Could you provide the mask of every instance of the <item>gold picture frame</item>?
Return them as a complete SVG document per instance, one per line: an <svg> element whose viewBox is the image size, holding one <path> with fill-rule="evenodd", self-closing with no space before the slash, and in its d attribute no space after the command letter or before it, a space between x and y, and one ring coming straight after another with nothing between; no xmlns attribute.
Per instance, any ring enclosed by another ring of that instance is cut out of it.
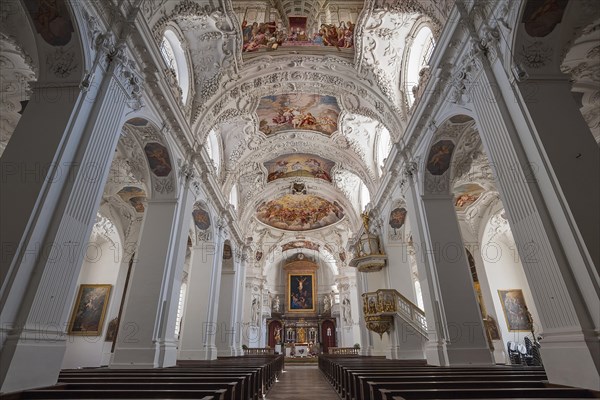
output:
<svg viewBox="0 0 600 400"><path fill-rule="evenodd" d="M106 312L108 306L112 285L104 284L82 284L79 289L69 324L68 335L91 336L99 336L101 335Z"/></svg>
<svg viewBox="0 0 600 400"><path fill-rule="evenodd" d="M316 296L316 277L314 272L288 272L287 291L287 304L286 308L288 313L313 313L317 311Z"/></svg>
<svg viewBox="0 0 600 400"><path fill-rule="evenodd" d="M521 289L508 289L506 290L498 290L499 296L507 326L509 331L524 332L531 332L532 324L529 312Z"/></svg>

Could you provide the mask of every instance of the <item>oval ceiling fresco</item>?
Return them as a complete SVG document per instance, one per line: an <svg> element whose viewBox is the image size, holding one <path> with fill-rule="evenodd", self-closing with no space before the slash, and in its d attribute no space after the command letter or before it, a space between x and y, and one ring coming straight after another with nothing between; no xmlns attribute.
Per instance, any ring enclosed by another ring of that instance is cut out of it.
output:
<svg viewBox="0 0 600 400"><path fill-rule="evenodd" d="M344 216L341 205L336 201L330 202L320 197L312 195L286 195L268 202L263 202L257 209L256 216L259 221L270 226L281 229L295 231L303 231L321 228L335 223L341 220Z"/></svg>
<svg viewBox="0 0 600 400"><path fill-rule="evenodd" d="M332 182L331 175L331 170L335 164L334 162L312 154L297 153L295 154L287 154L265 162L264 165L268 172L268 182L278 179L293 177L312 177Z"/></svg>

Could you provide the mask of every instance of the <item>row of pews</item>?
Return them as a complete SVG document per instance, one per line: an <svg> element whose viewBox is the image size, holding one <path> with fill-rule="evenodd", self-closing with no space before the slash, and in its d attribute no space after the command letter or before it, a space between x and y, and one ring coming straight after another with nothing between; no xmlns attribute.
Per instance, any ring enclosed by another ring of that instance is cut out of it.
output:
<svg viewBox="0 0 600 400"><path fill-rule="evenodd" d="M6 400L21 399L188 399L215 400L255 400L262 399L269 389L277 380L284 367L284 357L275 355L231 357L210 361L179 361L177 367L152 369L111 369L107 368L68 370L61 371L57 384L51 387L24 391L6 398Z"/></svg>
<svg viewBox="0 0 600 400"><path fill-rule="evenodd" d="M389 360L385 358L331 355L321 355L319 359L319 368L343 400L393 400L426 399L524 399L540 398L549 399L567 398L576 399L597 397L596 393L587 390L567 387L549 387L545 382L547 378L543 368L519 366L443 367L427 366L424 360Z"/></svg>

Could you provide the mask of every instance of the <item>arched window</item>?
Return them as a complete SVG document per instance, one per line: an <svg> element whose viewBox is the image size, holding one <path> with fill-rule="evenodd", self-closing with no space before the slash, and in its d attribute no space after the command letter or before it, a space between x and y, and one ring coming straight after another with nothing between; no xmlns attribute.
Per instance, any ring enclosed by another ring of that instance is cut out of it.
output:
<svg viewBox="0 0 600 400"><path fill-rule="evenodd" d="M184 104L187 102L190 86L190 75L184 50L181 42L173 30L167 29L164 33L160 48L161 54L165 62L170 69L174 71L177 81L182 92L182 100Z"/></svg>
<svg viewBox="0 0 600 400"><path fill-rule="evenodd" d="M229 198L229 203L233 205L236 210L237 210L238 206L238 197L237 184L236 184L232 187Z"/></svg>
<svg viewBox="0 0 600 400"><path fill-rule="evenodd" d="M359 208L362 212L370 201L370 194L368 189L365 184L361 181L360 183L359 190Z"/></svg>
<svg viewBox="0 0 600 400"><path fill-rule="evenodd" d="M424 67L428 65L430 59L435 45L433 34L429 27L425 26L419 29L410 47L406 69L405 91L410 106L414 103L415 97L412 89L419 84L419 74Z"/></svg>
<svg viewBox="0 0 600 400"><path fill-rule="evenodd" d="M221 161L221 156L219 143L219 139L216 132L213 130L211 130L207 138L206 148L209 156L213 162L217 175L219 174L220 165Z"/></svg>
<svg viewBox="0 0 600 400"><path fill-rule="evenodd" d="M377 162L379 169L380 175L383 171L384 163L388 156L391 148L391 140L389 132L386 128L382 128L384 129L380 129L377 144Z"/></svg>
<svg viewBox="0 0 600 400"><path fill-rule="evenodd" d="M187 283L183 282L185 283L182 283L180 289L180 293L177 311L176 319L175 332L175 336L178 338L180 334L181 322L183 314L184 305L187 288Z"/></svg>

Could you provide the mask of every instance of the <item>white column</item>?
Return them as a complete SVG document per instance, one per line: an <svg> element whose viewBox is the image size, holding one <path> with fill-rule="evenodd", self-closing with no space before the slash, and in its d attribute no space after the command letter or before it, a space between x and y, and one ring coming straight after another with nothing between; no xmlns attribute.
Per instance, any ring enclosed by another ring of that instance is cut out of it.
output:
<svg viewBox="0 0 600 400"><path fill-rule="evenodd" d="M219 309L217 321L216 344L218 356L235 356L234 344L235 332L235 291L238 272L234 270L222 269L221 278L219 302Z"/></svg>
<svg viewBox="0 0 600 400"><path fill-rule="evenodd" d="M359 298L361 306L358 311L359 318L359 322L360 336L359 334L361 348L360 353L361 355L368 356L372 355L373 349L373 345L372 332L367 329L366 326L364 311L362 305L362 294L369 291L368 283L365 274L357 272L356 284L357 296L357 304Z"/></svg>
<svg viewBox="0 0 600 400"><path fill-rule="evenodd" d="M177 354L177 342L174 335L181 280L186 248L192 199L186 187L181 193L179 199L153 199L148 201L137 253L131 276L122 319L119 324L119 330L114 355L110 366L114 368L148 368L172 366L176 364Z"/></svg>
<svg viewBox="0 0 600 400"><path fill-rule="evenodd" d="M217 359L217 350L215 344L215 338L217 322L216 317L217 310L213 309L218 306L218 291L220 287L223 245L223 241L220 228L213 241L202 241L193 247L190 264L190 271L188 277L188 289L181 329L179 358L185 360L206 360Z"/></svg>
<svg viewBox="0 0 600 400"><path fill-rule="evenodd" d="M429 365L448 365L448 357L446 351L446 341L438 298L438 289L436 283L437 279L431 255L426 250L427 226L423 214L423 209L415 183L416 173L404 173L408 187L406 191L407 213L412 231L415 256L421 289L425 314L427 322L427 328L428 340L425 346L425 355Z"/></svg>
<svg viewBox="0 0 600 400"><path fill-rule="evenodd" d="M586 254L574 226L568 222L572 218L558 199L560 192L556 187L554 172L548 169L547 155L540 150L536 132L531 131L523 115L524 101L516 92L499 59L491 64L483 55L478 58L482 65L471 77L470 93L480 129L483 143L490 160L515 241L520 246L519 251L523 266L539 315L544 337L541 349L544 365L550 382L593 389L600 387L600 346L598 335L600 313L597 268L586 259ZM596 168L571 177L575 179L598 176ZM591 195L596 196L597 185L590 185ZM581 182L580 188L590 186L587 182ZM582 148L581 153L595 158ZM569 162L568 168L574 170L573 162ZM561 143L569 142L569 138L562 138ZM558 134L552 128L551 135Z"/></svg>
<svg viewBox="0 0 600 400"><path fill-rule="evenodd" d="M422 196L423 205L429 233L429 239L426 243L429 253L433 253L439 291L440 306L446 331L446 351L449 365L474 364L493 364L492 359L474 289L470 271L452 197L448 195L429 194Z"/></svg>
<svg viewBox="0 0 600 400"><path fill-rule="evenodd" d="M210 282L208 310L204 333L204 344L203 342L204 359L213 360L217 358L216 336L219 305L219 299L221 286L222 268L224 240L223 221L217 221L217 231L215 239L215 253L213 258L212 273Z"/></svg>
<svg viewBox="0 0 600 400"><path fill-rule="evenodd" d="M111 64L99 66L95 72L97 85L84 92L75 84L32 85L34 91L27 108L1 158L2 186L0 193L0 235L2 242L1 337L1 392L7 392L54 384L58 376L65 350L65 332L70 312L68 308L73 298L86 247L85 238L89 238L118 139L126 104L131 95L130 86L118 81L116 74L123 67L115 61Z"/></svg>
<svg viewBox="0 0 600 400"><path fill-rule="evenodd" d="M244 323L243 325L244 317L244 304L245 292L246 270L248 263L248 256L250 255L244 253L241 256L237 267L235 295L235 305L236 305L234 321L235 334L234 345L234 354L237 356L242 356L243 352L242 345L243 345Z"/></svg>
<svg viewBox="0 0 600 400"><path fill-rule="evenodd" d="M171 240L170 252L162 290L162 306L157 333L158 358L157 367L167 367L176 365L179 339L175 337L175 330L177 322L177 313L181 291L181 284L186 255L189 231L190 216L195 198L189 187L190 181L186 180L183 184L183 189L178 206L175 223Z"/></svg>

